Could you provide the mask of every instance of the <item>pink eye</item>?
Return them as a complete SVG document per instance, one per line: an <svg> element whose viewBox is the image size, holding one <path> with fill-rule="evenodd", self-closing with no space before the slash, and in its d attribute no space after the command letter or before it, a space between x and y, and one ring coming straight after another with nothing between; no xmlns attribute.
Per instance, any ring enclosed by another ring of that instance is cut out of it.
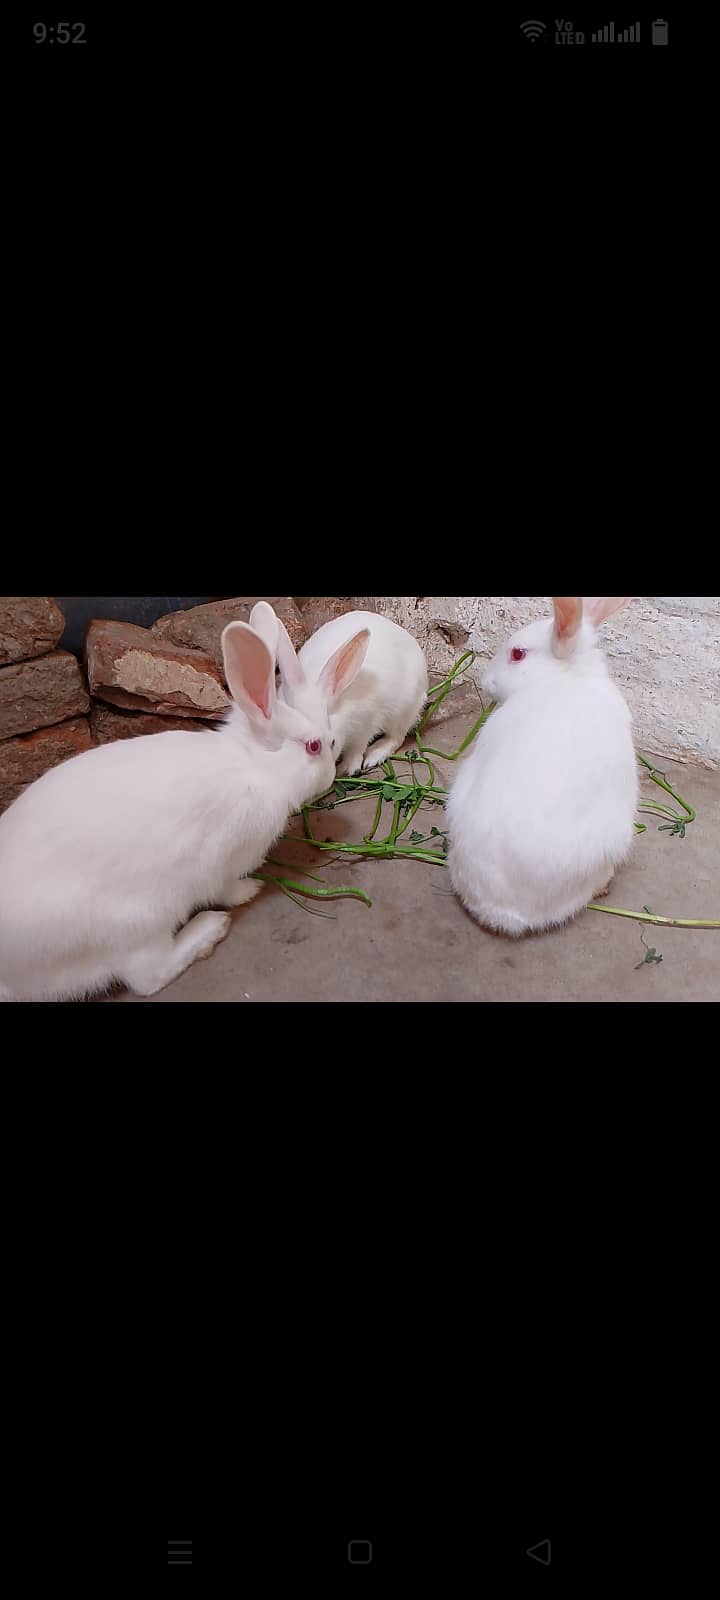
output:
<svg viewBox="0 0 720 1600"><path fill-rule="evenodd" d="M525 659L527 655L527 650L525 649L516 647L511 650L510 655L511 662L519 662Z"/></svg>
<svg viewBox="0 0 720 1600"><path fill-rule="evenodd" d="M314 756L319 755L322 750L322 741L318 739L312 739L314 740L307 741L305 746L307 754Z"/></svg>

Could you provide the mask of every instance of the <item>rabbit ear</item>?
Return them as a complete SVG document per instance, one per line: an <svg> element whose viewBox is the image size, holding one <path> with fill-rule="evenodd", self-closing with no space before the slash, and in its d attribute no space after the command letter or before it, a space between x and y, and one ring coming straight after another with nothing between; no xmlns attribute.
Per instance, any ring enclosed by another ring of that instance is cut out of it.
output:
<svg viewBox="0 0 720 1600"><path fill-rule="evenodd" d="M583 597L552 597L555 619L552 640L552 649L554 654L564 658L573 653L576 641L583 619Z"/></svg>
<svg viewBox="0 0 720 1600"><path fill-rule="evenodd" d="M365 660L370 639L370 629L363 629L343 644L330 658L323 669L319 679L319 684L326 696L330 705L339 698L355 679Z"/></svg>
<svg viewBox="0 0 720 1600"><path fill-rule="evenodd" d="M304 687L307 682L304 671L300 663L289 635L281 619L277 618L278 663L283 678L290 687L297 689Z"/></svg>
<svg viewBox="0 0 720 1600"><path fill-rule="evenodd" d="M596 628L629 604L633 597L585 597L584 602L586 615L590 621Z"/></svg>
<svg viewBox="0 0 720 1600"><path fill-rule="evenodd" d="M265 601L260 601L254 607L250 614L249 625L261 638L266 645L274 661L277 653L277 638L279 626L279 621L271 605Z"/></svg>
<svg viewBox="0 0 720 1600"><path fill-rule="evenodd" d="M226 676L232 697L253 722L270 721L275 707L275 657L257 631L240 621L228 625L223 632L221 642Z"/></svg>

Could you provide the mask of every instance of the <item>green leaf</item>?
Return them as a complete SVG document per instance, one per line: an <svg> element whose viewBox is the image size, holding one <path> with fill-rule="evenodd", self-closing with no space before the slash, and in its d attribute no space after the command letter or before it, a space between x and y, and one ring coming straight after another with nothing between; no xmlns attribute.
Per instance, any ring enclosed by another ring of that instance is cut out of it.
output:
<svg viewBox="0 0 720 1600"><path fill-rule="evenodd" d="M424 836L420 833L416 831L413 831L410 836L410 842L415 844L424 842Z"/></svg>
<svg viewBox="0 0 720 1600"><path fill-rule="evenodd" d="M664 960L662 954L658 954L655 947L649 947L643 961L636 966L635 971L639 970L646 965L659 964Z"/></svg>

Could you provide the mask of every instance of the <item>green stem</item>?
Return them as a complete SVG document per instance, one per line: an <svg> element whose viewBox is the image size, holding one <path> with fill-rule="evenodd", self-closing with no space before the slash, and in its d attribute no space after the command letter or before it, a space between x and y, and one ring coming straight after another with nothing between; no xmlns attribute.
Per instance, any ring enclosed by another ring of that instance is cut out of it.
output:
<svg viewBox="0 0 720 1600"><path fill-rule="evenodd" d="M436 852L426 851L410 846L400 849L390 845L387 841L371 845L361 844L342 844L334 842L327 843L312 839L315 847L320 850L334 850L339 854L355 854L370 858L381 858L390 859L398 857L422 860L434 864L446 866L445 856Z"/></svg>
<svg viewBox="0 0 720 1600"><path fill-rule="evenodd" d="M419 744L426 726L434 714L444 702L454 687L453 683L447 683L442 689L442 693L438 694L437 698L430 702L423 718L417 728L415 736Z"/></svg>
<svg viewBox="0 0 720 1600"><path fill-rule="evenodd" d="M347 787L352 786L368 787L379 780L370 779L366 777L345 777L345 778L335 780L342 785ZM328 791L328 795L335 792L335 785L332 789ZM324 796L319 798L325 798Z"/></svg>
<svg viewBox="0 0 720 1600"><path fill-rule="evenodd" d="M640 755L638 758L641 763L648 771L653 782L671 796L685 811L688 822L694 822L697 816L696 812L667 782L655 767Z"/></svg>
<svg viewBox="0 0 720 1600"><path fill-rule="evenodd" d="M587 909L661 926L692 928L720 929L720 920L710 920L682 919L670 918L647 913L639 913L634 911L610 907L592 903Z"/></svg>
<svg viewBox="0 0 720 1600"><path fill-rule="evenodd" d="M335 899L347 897L359 899L369 906L373 903L364 891L350 886L324 887L319 889L299 883L290 879L279 878L259 873L250 875L257 881L272 883L280 887L309 898L326 899Z"/></svg>
<svg viewBox="0 0 720 1600"><path fill-rule="evenodd" d="M278 886L283 894L291 900L292 904L305 913L327 920L337 920L335 914L306 904L282 882L278 881Z"/></svg>
<svg viewBox="0 0 720 1600"><path fill-rule="evenodd" d="M425 798L425 794L423 789L421 789L418 797L412 806L402 827L399 831L396 837L401 837L411 825Z"/></svg>
<svg viewBox="0 0 720 1600"><path fill-rule="evenodd" d="M429 773L429 781L427 785L421 786L427 789L432 789L435 784L435 771L433 763L427 758L426 747L420 746L418 740L418 745L422 750L422 754L419 758L417 755L410 756L400 755L396 755L394 759L402 761L414 768L418 765L425 765Z"/></svg>
<svg viewBox="0 0 720 1600"><path fill-rule="evenodd" d="M426 746L418 741L423 757L426 751L430 754L440 757L450 762L456 761L465 751L473 741L492 713L495 709L495 705L491 704L482 714L465 739L454 753L450 753L441 751L432 747Z"/></svg>
<svg viewBox="0 0 720 1600"><path fill-rule="evenodd" d="M474 660L474 654L473 650L468 650L460 658L446 678L429 692L427 708L423 717L416 730L415 735L419 742L426 725L455 685L455 681L460 672L467 670Z"/></svg>
<svg viewBox="0 0 720 1600"><path fill-rule="evenodd" d="M374 840L381 820L383 805L383 798L382 789L380 789L378 794L376 811L372 830L368 835L364 836L364 842L369 844Z"/></svg>
<svg viewBox="0 0 720 1600"><path fill-rule="evenodd" d="M297 872L303 877L307 877L318 882L322 882L318 875L304 870L296 863L290 863L279 860L275 858L266 858L266 865L274 866L284 870L288 870Z"/></svg>
<svg viewBox="0 0 720 1600"><path fill-rule="evenodd" d="M358 799L369 798L365 793L359 792L355 794L336 799L324 805L313 804L311 808L314 812L324 812L333 810L342 805L353 803Z"/></svg>
<svg viewBox="0 0 720 1600"><path fill-rule="evenodd" d="M402 801L398 799L394 801L393 816L389 835L386 842L388 846L394 846L397 838L400 816L401 805Z"/></svg>
<svg viewBox="0 0 720 1600"><path fill-rule="evenodd" d="M462 672L468 669L474 659L474 650L468 649L457 661L445 679L428 691L428 699L432 704L436 703L435 698L448 687L452 687L457 676Z"/></svg>

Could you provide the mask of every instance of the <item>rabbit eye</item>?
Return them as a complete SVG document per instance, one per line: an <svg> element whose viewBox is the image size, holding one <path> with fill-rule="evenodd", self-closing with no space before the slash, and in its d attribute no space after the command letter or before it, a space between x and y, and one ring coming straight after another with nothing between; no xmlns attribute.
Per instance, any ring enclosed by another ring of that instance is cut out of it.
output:
<svg viewBox="0 0 720 1600"><path fill-rule="evenodd" d="M516 647L511 650L510 655L511 662L519 662L525 659L527 655L527 649Z"/></svg>
<svg viewBox="0 0 720 1600"><path fill-rule="evenodd" d="M319 755L322 750L322 741L318 739L313 739L308 741L307 741L305 746L307 754L314 756Z"/></svg>

